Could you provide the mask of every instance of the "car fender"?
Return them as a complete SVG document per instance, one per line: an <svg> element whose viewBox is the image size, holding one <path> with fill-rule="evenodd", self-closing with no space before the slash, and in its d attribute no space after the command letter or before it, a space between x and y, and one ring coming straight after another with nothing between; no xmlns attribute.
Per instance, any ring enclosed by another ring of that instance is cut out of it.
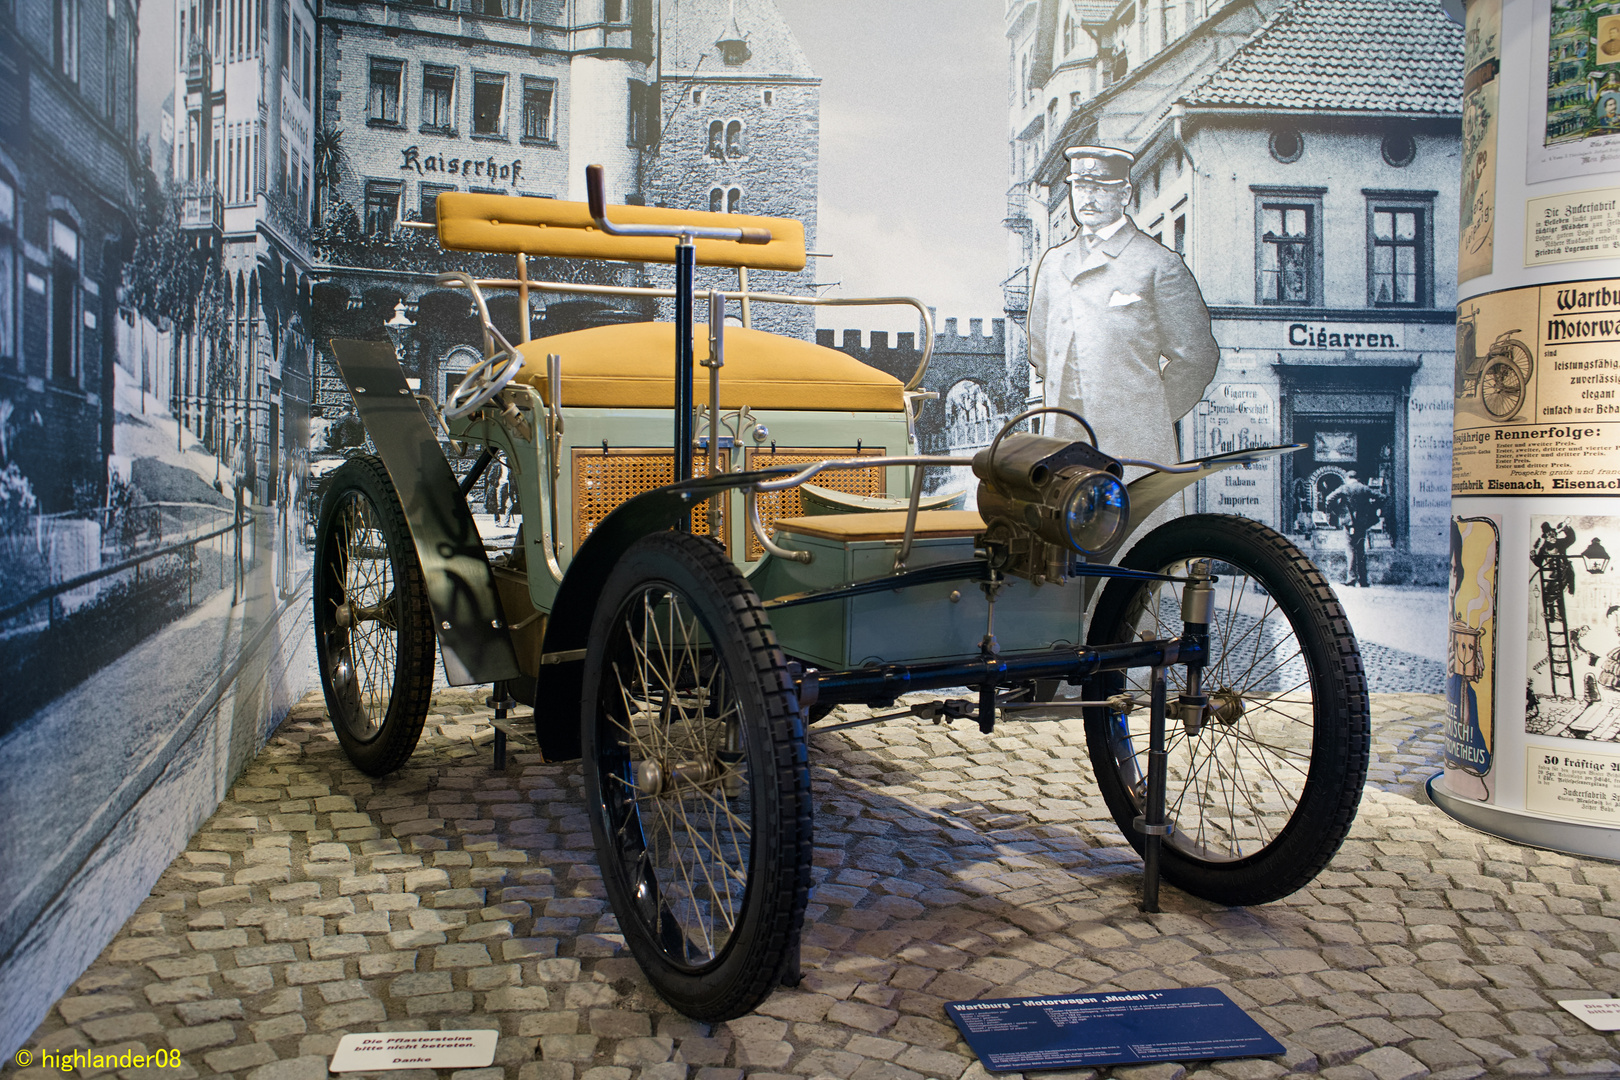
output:
<svg viewBox="0 0 1620 1080"><path fill-rule="evenodd" d="M557 590L548 619L533 701L536 737L546 762L574 760L581 755L581 709L585 652L589 643L591 626L603 588L617 563L636 541L649 534L678 527L691 509L714 495L769 479L776 479L796 468L784 466L776 469L702 477L646 491L625 501L611 512L593 529L572 559Z"/></svg>
<svg viewBox="0 0 1620 1080"><path fill-rule="evenodd" d="M520 672L480 534L440 444L409 387L390 342L334 339L330 342L340 373L351 390L353 402L399 497L421 568L447 679L451 685L481 684L516 678Z"/></svg>
<svg viewBox="0 0 1620 1080"><path fill-rule="evenodd" d="M1236 466L1244 466L1304 449L1303 443L1245 449L1182 462L1176 467L1185 471L1152 471L1127 483L1130 517L1127 535L1133 534L1146 518L1171 498L1196 482L1217 472Z"/></svg>

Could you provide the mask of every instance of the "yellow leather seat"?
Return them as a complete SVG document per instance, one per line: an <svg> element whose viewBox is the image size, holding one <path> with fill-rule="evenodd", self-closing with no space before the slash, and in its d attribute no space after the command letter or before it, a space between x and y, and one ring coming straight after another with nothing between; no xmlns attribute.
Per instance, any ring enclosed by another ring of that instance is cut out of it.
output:
<svg viewBox="0 0 1620 1080"><path fill-rule="evenodd" d="M720 371L720 408L737 408L830 411L901 411L905 407L901 381L838 351L804 341L729 325L725 330L724 364ZM568 407L673 409L674 405L674 327L671 323L643 322L598 327L536 339L518 347L526 362L516 381L535 387L549 405L551 398L546 376L546 355L554 353L561 357L562 405ZM708 369L694 366L694 401L708 402ZM700 325L694 329L695 361L708 358L707 327Z"/></svg>
<svg viewBox="0 0 1620 1080"><path fill-rule="evenodd" d="M897 510L782 518L775 520L773 528L779 533L785 531L847 543L861 541L890 540L903 538L907 512ZM918 512L914 538L962 538L975 536L985 531L985 523L977 510L935 510Z"/></svg>

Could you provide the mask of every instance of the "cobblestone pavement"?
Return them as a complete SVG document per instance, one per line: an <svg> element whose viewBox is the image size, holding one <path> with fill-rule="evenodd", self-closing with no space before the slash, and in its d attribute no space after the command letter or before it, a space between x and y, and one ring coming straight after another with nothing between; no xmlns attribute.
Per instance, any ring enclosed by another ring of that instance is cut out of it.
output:
<svg viewBox="0 0 1620 1080"><path fill-rule="evenodd" d="M1264 1080L1295 1071L1333 1080L1620 1075L1618 1043L1564 1013L1555 1000L1620 992L1620 866L1511 846L1458 826L1425 802L1420 788L1436 764L1443 703L1428 694L1375 697L1375 762L1352 839L1313 886L1284 901L1251 910L1219 908L1167 888L1162 915L1137 912L1140 865L1096 796L1078 724L1009 724L992 737L908 721L813 736L817 850L801 988L776 992L755 1015L711 1028L673 1014L641 977L604 905L575 765L548 766L518 751L503 774L492 773L487 713L467 691L440 692L421 748L399 775L373 782L347 766L315 699L301 704L112 943L33 1035L30 1049L183 1050L185 1067L152 1076L229 1075L247 1080L319 1079L342 1032L398 1029L499 1028L496 1066L456 1073L452 1080L986 1080L941 1007L947 1000L1096 990L1218 985L1288 1047L1279 1058L1029 1075L1038 1079ZM39 1067L7 1075L56 1075Z"/></svg>

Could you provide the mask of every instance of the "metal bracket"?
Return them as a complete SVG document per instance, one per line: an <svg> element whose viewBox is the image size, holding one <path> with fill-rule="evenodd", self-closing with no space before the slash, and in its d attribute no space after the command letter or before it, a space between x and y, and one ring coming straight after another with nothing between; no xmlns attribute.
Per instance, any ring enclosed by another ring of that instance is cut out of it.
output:
<svg viewBox="0 0 1620 1080"><path fill-rule="evenodd" d="M1172 834L1173 826L1169 824L1148 825L1144 815L1138 815L1133 821L1133 828L1142 835L1163 837Z"/></svg>

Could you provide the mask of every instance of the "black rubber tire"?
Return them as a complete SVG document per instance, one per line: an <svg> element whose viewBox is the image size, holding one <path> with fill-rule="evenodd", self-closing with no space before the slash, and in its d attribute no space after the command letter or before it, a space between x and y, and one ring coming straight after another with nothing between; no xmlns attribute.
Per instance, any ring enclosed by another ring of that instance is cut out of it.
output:
<svg viewBox="0 0 1620 1080"><path fill-rule="evenodd" d="M661 532L642 538L624 555L606 582L594 616L585 660L582 740L587 807L605 888L628 946L657 992L676 1009L697 1021L718 1022L747 1014L778 986L798 944L810 885L812 810L805 732L792 680L762 605L746 580L718 545L685 532Z"/></svg>
<svg viewBox="0 0 1620 1080"><path fill-rule="evenodd" d="M1192 557L1214 559L1215 605L1204 691L1228 707L1229 722L1209 719L1197 736L1190 736L1172 707L1185 680L1185 667L1167 668L1172 713L1165 728L1170 767L1166 804L1172 831L1161 848L1164 880L1206 900L1231 906L1264 903L1289 895L1310 882L1332 860L1352 825L1368 768L1370 744L1369 700L1356 638L1332 588L1311 561L1284 536L1256 521L1228 515L1194 515L1159 526L1134 546L1121 566L1180 575ZM1146 838L1136 830L1147 766L1147 709L1119 718L1104 709L1086 709L1086 738L1100 791L1118 827L1139 853ZM1112 579L1102 592L1087 639L1093 644L1180 636L1181 584ZM1092 691L1107 695L1126 689L1147 700L1148 672L1142 669L1101 676Z"/></svg>
<svg viewBox="0 0 1620 1080"><path fill-rule="evenodd" d="M1508 421L1518 414L1526 400L1526 385L1523 373L1517 365L1506 359L1494 359L1489 361L1480 379L1479 394L1483 407L1492 418L1500 422Z"/></svg>
<svg viewBox="0 0 1620 1080"><path fill-rule="evenodd" d="M337 737L350 761L367 775L382 776L401 768L416 746L429 706L435 663L432 619L421 569L398 497L380 460L367 454L351 458L328 477L318 526L313 599L317 661L326 703ZM352 558L358 540L369 543L367 559ZM353 604L364 612L356 623Z"/></svg>

